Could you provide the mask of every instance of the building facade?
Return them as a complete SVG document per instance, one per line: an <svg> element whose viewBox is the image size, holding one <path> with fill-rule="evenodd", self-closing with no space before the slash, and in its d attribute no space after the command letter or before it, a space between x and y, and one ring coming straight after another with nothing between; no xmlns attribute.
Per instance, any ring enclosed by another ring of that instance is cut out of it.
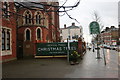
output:
<svg viewBox="0 0 120 80"><path fill-rule="evenodd" d="M0 19L2 23L1 22L1 26L2 28L0 29L1 33L0 36L1 52L2 52L0 57L1 57L2 60L0 61L4 62L17 59L22 58L26 56L34 56L36 53L36 44L39 43L59 42L60 42L59 22L59 17L57 12L53 12L56 10L58 10L58 8L51 7L49 6L45 6L45 5L50 4L58 6L60 4L57 2L42 2L42 4L46 4L44 5L40 5L39 3L39 7L37 4L32 5L35 6L33 7L27 8L30 4L29 2L19 2L19 3L12 1L14 2L10 2L6 1L1 3L2 6L0 7L2 11L1 10L0 15L2 15L1 19ZM32 8L36 9L34 7L38 7L41 9L35 10L29 8ZM43 10L43 8L46 9L50 10L50 12L47 12ZM20 6L23 5L25 6Z"/></svg>
<svg viewBox="0 0 120 80"><path fill-rule="evenodd" d="M101 32L102 33L98 35L101 36L99 38L99 42L103 43L104 41L104 44L109 45L117 45L118 43L119 36L118 33L118 28L117 28L113 26L109 27L111 28L108 27L107 26L105 30Z"/></svg>
<svg viewBox="0 0 120 80"><path fill-rule="evenodd" d="M62 27L60 30L61 35L60 33L61 38L61 42L63 42L67 40L67 38L70 40L78 40L79 37L84 38L82 37L83 35L83 30L81 26L76 26L75 23L72 23L72 25L67 27L66 26L65 24L63 29Z"/></svg>
<svg viewBox="0 0 120 80"><path fill-rule="evenodd" d="M15 13L14 7L15 9L15 7L13 2L9 2L7 1L5 2L1 2L2 7L1 5L0 7L2 11L0 13L1 22L2 22L0 26L1 26L0 32L1 30L1 35L0 38L1 36L0 40L1 38L0 43L1 49L0 47L2 54L1 52L1 56L2 62L4 62L16 59L16 17L15 19L16 16L12 14ZM9 12L14 12L12 13Z"/></svg>
<svg viewBox="0 0 120 80"><path fill-rule="evenodd" d="M59 26L59 17L56 12L47 12L40 10L42 11L38 10L32 10L24 8L19 8L19 9L18 13L24 16L17 17L19 18L18 19L18 27L17 25L18 29L18 55L19 57L30 56L34 56L36 53L36 44L39 43L45 43L54 42L58 42L60 41L59 37L60 39ZM43 7L50 10L56 10L56 8L52 7L51 8L46 6L42 6L41 4L41 8L43 8ZM52 2L52 4L56 5L60 5L59 4L58 2ZM21 4L26 4L26 5L30 3L28 2L23 3ZM44 4L48 4L47 2L45 3L44 1ZM50 5L50 2L49 3ZM24 52L21 52L22 51Z"/></svg>
<svg viewBox="0 0 120 80"><path fill-rule="evenodd" d="M118 29L119 38L118 45L120 45L120 0L118 3L118 23L119 31Z"/></svg>
<svg viewBox="0 0 120 80"><path fill-rule="evenodd" d="M120 0L118 3L118 23L120 26Z"/></svg>

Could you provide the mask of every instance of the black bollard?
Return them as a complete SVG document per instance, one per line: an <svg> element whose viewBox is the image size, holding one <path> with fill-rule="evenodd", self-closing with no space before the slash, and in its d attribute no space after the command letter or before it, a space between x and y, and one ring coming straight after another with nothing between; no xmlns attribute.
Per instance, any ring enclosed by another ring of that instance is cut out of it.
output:
<svg viewBox="0 0 120 80"><path fill-rule="evenodd" d="M94 53L94 48L93 51Z"/></svg>

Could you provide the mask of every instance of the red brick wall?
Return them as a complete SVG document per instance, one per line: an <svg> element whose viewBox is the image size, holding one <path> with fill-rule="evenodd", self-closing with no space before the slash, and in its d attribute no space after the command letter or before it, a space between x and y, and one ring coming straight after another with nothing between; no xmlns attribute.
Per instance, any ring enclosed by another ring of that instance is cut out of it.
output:
<svg viewBox="0 0 120 80"><path fill-rule="evenodd" d="M11 60L16 58L16 21L15 14L14 16L11 12L10 15L11 16L7 19L3 17L2 20L2 27L10 28L11 29L11 33L12 37L11 36L12 40L11 38L12 48L12 55L8 55L2 56L2 60L5 61ZM11 2L9 2L10 6L10 11L12 12L16 12L12 9L14 9L14 4Z"/></svg>
<svg viewBox="0 0 120 80"><path fill-rule="evenodd" d="M31 31L32 36L31 34L32 41L30 42L29 43L30 44L35 46L34 47L32 50L34 50L29 52L33 52L31 53L36 54L35 50L36 51L35 45L36 47L35 43L44 43L48 42L46 39L47 35L49 39L49 42L54 42L52 41L57 42L58 42L58 38L60 35L58 30L60 30L56 28L58 27L59 29L59 19L57 14L53 17L55 17L55 25L52 25L52 18L51 17L53 16L49 16L52 14L52 12L48 12L49 15L48 16L49 20L48 21L48 26L49 24L48 28L42 27L43 26L38 26L34 25L34 21L32 20L33 25L27 26L23 25L23 17L19 17L19 25L18 23L19 27L18 32L20 34L24 34L24 29L25 30L27 28L29 28ZM39 27L42 29L42 40L36 40L36 28ZM19 14L23 15L23 14L26 9L20 9ZM53 39L52 32L53 28L54 30L56 39ZM25 42L24 42L24 35L23 36L23 37L20 38L23 38L23 39L19 39L22 40L23 40L23 44L29 44L28 43L27 41L27 43ZM33 10L31 10L32 14L32 17L34 17L35 11ZM42 24L44 25L44 20ZM43 14L44 14L43 10L42 13ZM44 16L43 17L44 19Z"/></svg>
<svg viewBox="0 0 120 80"><path fill-rule="evenodd" d="M35 45L36 47L35 43L43 43L47 42L46 39L46 38L48 34L48 29L47 29L43 27L41 27L42 31L42 40L36 40L36 30L37 26L32 26L34 27L22 27L18 29L18 34L23 34L23 37L19 37L19 38L23 38L19 40L23 40L24 50L24 54L28 54L28 53L32 54L36 54L36 52ZM24 38L25 32L24 32L26 28L29 28L31 31L31 41L29 42L24 41L25 39ZM30 44L31 45L30 49L26 49L25 46L26 45L27 45ZM29 53L29 51L30 51L30 52Z"/></svg>

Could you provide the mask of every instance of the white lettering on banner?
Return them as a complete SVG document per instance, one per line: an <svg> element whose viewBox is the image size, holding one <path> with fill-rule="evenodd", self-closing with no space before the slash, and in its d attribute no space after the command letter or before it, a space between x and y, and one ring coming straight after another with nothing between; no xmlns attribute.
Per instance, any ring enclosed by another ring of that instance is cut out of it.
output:
<svg viewBox="0 0 120 80"><path fill-rule="evenodd" d="M38 48L38 51L58 51L67 50L69 48L65 47L52 47L50 48ZM76 47L70 47L70 50L76 50Z"/></svg>

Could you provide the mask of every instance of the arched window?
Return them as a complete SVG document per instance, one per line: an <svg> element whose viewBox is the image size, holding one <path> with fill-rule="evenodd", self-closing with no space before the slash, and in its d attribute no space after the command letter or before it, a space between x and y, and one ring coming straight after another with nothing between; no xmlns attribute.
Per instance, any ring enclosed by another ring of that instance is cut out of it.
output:
<svg viewBox="0 0 120 80"><path fill-rule="evenodd" d="M26 10L24 14L25 18L24 23L27 24L31 24L32 22L32 16L31 12L27 10L27 12Z"/></svg>
<svg viewBox="0 0 120 80"><path fill-rule="evenodd" d="M32 18L31 20L31 14L29 14L29 18L28 16L29 22L27 23L31 23Z"/></svg>
<svg viewBox="0 0 120 80"><path fill-rule="evenodd" d="M26 31L26 40L30 40L30 30L28 28Z"/></svg>
<svg viewBox="0 0 120 80"><path fill-rule="evenodd" d="M41 29L38 28L37 31L37 40L41 40Z"/></svg>
<svg viewBox="0 0 120 80"><path fill-rule="evenodd" d="M43 13L40 11L36 11L34 15L34 24L37 25L43 25L43 19L42 19L43 17Z"/></svg>
<svg viewBox="0 0 120 80"><path fill-rule="evenodd" d="M36 24L41 24L41 17L40 12L37 12L36 17Z"/></svg>

